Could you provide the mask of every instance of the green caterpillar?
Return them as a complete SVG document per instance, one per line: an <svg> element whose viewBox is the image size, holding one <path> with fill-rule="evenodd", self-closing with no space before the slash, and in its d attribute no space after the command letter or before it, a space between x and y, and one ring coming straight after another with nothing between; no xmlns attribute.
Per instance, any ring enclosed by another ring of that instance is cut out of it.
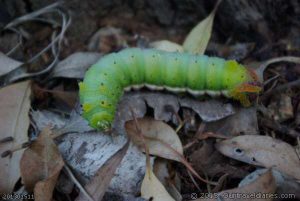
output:
<svg viewBox="0 0 300 201"><path fill-rule="evenodd" d="M258 93L261 89L255 73L242 66L233 60L226 60L215 57L210 57L203 55L194 55L187 53L173 53L149 49L129 48L116 53L109 54L103 57L87 71L83 82L79 83L79 87L80 101L83 107L83 117L88 120L91 127L105 131L110 129L113 121L118 102L123 94L125 89L132 87L137 88L145 86L151 89L164 89L176 92L185 91L196 96L207 94L211 96L217 96L221 95L238 100L245 106L251 105L247 95L254 93Z"/></svg>

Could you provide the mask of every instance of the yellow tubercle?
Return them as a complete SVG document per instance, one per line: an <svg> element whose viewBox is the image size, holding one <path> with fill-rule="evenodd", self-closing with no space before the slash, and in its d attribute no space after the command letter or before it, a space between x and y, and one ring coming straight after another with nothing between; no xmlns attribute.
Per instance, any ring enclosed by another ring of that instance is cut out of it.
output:
<svg viewBox="0 0 300 201"><path fill-rule="evenodd" d="M84 91L86 88L85 84L82 82L80 82L79 85L79 91Z"/></svg>
<svg viewBox="0 0 300 201"><path fill-rule="evenodd" d="M93 107L93 104L88 103L84 103L82 107L83 107L83 111L85 112L89 112Z"/></svg>
<svg viewBox="0 0 300 201"><path fill-rule="evenodd" d="M80 102L83 103L84 101L84 93L86 90L86 85L82 82L80 82L79 85L79 94Z"/></svg>
<svg viewBox="0 0 300 201"><path fill-rule="evenodd" d="M109 90L106 89L108 88L104 86L100 86L99 89L100 93L105 93Z"/></svg>

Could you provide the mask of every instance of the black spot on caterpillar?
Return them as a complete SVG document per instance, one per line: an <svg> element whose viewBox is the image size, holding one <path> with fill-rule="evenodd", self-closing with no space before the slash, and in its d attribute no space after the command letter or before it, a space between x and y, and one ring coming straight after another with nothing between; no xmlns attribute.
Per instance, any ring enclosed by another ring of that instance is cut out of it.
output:
<svg viewBox="0 0 300 201"><path fill-rule="evenodd" d="M239 100L245 106L251 105L246 94L253 93L258 93L261 89L257 80L255 73L249 70L242 65L233 60L226 60L216 57L210 57L203 55L194 55L187 53L172 53L149 49L129 48L116 53L112 53L107 55L102 58L87 71L83 82L79 83L80 91L80 100L83 106L83 117L88 120L91 126L100 130L108 130L113 122L116 109L118 102L122 95L125 88L132 86L147 86L152 89L159 88L164 88L168 90L177 92L182 91L186 91L196 96L201 95L205 93L212 96L223 95L227 97Z"/></svg>

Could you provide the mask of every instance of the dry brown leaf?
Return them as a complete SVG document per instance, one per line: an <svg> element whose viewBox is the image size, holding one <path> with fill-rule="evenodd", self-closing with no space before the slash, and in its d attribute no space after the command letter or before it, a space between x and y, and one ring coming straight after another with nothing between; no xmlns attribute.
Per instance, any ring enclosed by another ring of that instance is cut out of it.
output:
<svg viewBox="0 0 300 201"><path fill-rule="evenodd" d="M280 195L281 194L289 194L290 198L296 198L296 200L299 200L300 198L300 183L298 183L295 179L288 177L284 176L283 174L278 171L274 169L272 169L272 174L276 182L277 190L276 188L276 193ZM243 187L241 186L247 185L255 180L260 176L268 171L268 169L263 168L261 169L257 169L253 172L249 174L245 177L243 179L239 184L238 187Z"/></svg>
<svg viewBox="0 0 300 201"><path fill-rule="evenodd" d="M53 96L53 97L58 99L62 101L72 108L74 108L75 107L77 102L78 102L78 97L79 97L77 92L67 91L50 90L47 92L50 92Z"/></svg>
<svg viewBox="0 0 300 201"><path fill-rule="evenodd" d="M4 75L8 73L22 65L23 63L20 62L12 59L8 57L4 54L1 51L0 53L0 66L1 64L0 72L0 76Z"/></svg>
<svg viewBox="0 0 300 201"><path fill-rule="evenodd" d="M186 166L188 170L200 180L204 182L216 185L216 182L211 182L200 177L198 174L184 157L183 154L183 148L181 142L176 133L170 126L161 121L155 120L148 118L143 118L141 119L137 119L137 123L133 120L126 122L125 126L127 134L129 135L131 139L138 147L144 151L145 147L149 149L149 153L153 155L168 159L173 160L180 162ZM139 129L136 129L138 125ZM143 143L145 139L145 144ZM141 134L143 137L142 139Z"/></svg>
<svg viewBox="0 0 300 201"><path fill-rule="evenodd" d="M257 109L254 107L249 107L247 108L236 108L235 110L235 114L217 121L213 121L206 124L205 131L209 131L224 135L225 136L231 136L231 137L240 135L241 134L257 135L259 133L258 129L257 114Z"/></svg>
<svg viewBox="0 0 300 201"><path fill-rule="evenodd" d="M27 132L29 125L29 118L28 114L30 107L30 95L31 93L30 82L26 81L11 85L0 90L0 118L1 116L0 126L1 130L0 139L2 139L10 136L14 138L14 141L1 144L0 147L0 152L2 153L5 151L17 146L17 145L28 141ZM20 171L19 162L22 155L24 151L20 151L13 153L12 157L0 158L0 193L10 193L20 176Z"/></svg>
<svg viewBox="0 0 300 201"><path fill-rule="evenodd" d="M247 171L242 167L237 167L234 165L230 163L228 163L228 159L219 152L214 148L214 140L207 139L209 140L203 140L203 145L193 149L193 151L189 156L190 162L197 172L205 172L208 176L213 177L215 177L215 175L220 175L229 174L231 178L240 178L244 177L247 173Z"/></svg>
<svg viewBox="0 0 300 201"><path fill-rule="evenodd" d="M175 201L168 193L164 187L157 178L154 174L151 169L147 168L146 171L146 173L144 179L142 183L141 190L141 196L146 199L148 200L149 199L157 201Z"/></svg>
<svg viewBox="0 0 300 201"><path fill-rule="evenodd" d="M150 43L150 47L160 50L170 52L182 52L184 51L182 46L176 43L166 40L160 40L162 41L157 41Z"/></svg>
<svg viewBox="0 0 300 201"><path fill-rule="evenodd" d="M212 198L196 199L196 201L222 200L225 201L233 201L231 200L240 201L269 201L273 200L275 191L276 191L276 183L271 171L272 170L269 170L254 181L251 183L242 187L232 189L223 191L216 194L208 194Z"/></svg>
<svg viewBox="0 0 300 201"><path fill-rule="evenodd" d="M252 52L255 47L255 43L254 42L246 43L240 43L238 42L231 45L222 43L218 43L211 41L208 45L206 50L210 52L216 52L216 55L223 58L236 60L237 61L241 61L247 57Z"/></svg>
<svg viewBox="0 0 300 201"><path fill-rule="evenodd" d="M218 7L221 1L222 0L219 0L215 6L215 7L211 13L203 20L197 25L193 28L186 38L183 44L184 49L188 52L195 54L204 54L206 48L211 36L212 28L215 15Z"/></svg>
<svg viewBox="0 0 300 201"><path fill-rule="evenodd" d="M295 150L292 146L287 143L280 140L275 139L268 136L252 135L245 135L241 136L235 137L234 138L222 141L216 144L216 148L223 154L229 157L251 164L268 168L273 168L282 172L288 175L297 179L300 179L300 161L297 155Z"/></svg>
<svg viewBox="0 0 300 201"><path fill-rule="evenodd" d="M216 121L227 117L235 113L235 109L232 105L228 103L224 103L219 100L214 100L200 101L189 97L185 97L181 98L176 95L167 93L155 92L127 92L122 98L118 106L118 111L117 109L115 124L114 123L115 128L118 132L123 133L123 122L133 119L130 109L131 107L134 111L134 114L138 117L142 117L146 114L147 106L148 106L154 110L154 118L157 120L162 120L166 122L174 120L174 115L180 110L180 106L186 108L194 110L200 117L203 121L208 122Z"/></svg>
<svg viewBox="0 0 300 201"><path fill-rule="evenodd" d="M101 56L101 54L92 52L78 52L69 56L65 59L57 64L52 72L50 76L53 78L61 77L68 78L76 78L81 79L83 78L86 71L89 67L97 62Z"/></svg>
<svg viewBox="0 0 300 201"><path fill-rule="evenodd" d="M196 112L204 122L213 122L224 118L234 114L236 110L231 104L227 103L220 102L220 101L215 99L211 99L206 101L201 101L197 100L186 97L185 98L181 98L179 101L181 106L184 107L190 108Z"/></svg>
<svg viewBox="0 0 300 201"><path fill-rule="evenodd" d="M143 119L138 119L138 123L142 133L145 137L147 146L149 147L150 154L162 157L163 158L169 159L181 162L183 157L178 156L183 154L183 150L181 142L176 133L170 126L161 121L155 120L148 118L141 118ZM136 125L134 120L126 122L125 126L127 133L135 144L141 148L143 148L143 143L136 129ZM165 145L169 145L169 147Z"/></svg>
<svg viewBox="0 0 300 201"><path fill-rule="evenodd" d="M50 90L50 89L43 88L36 84L33 85L33 90L36 97L37 95L39 99L42 99L39 101L44 101L49 98L47 93L51 93L54 98L59 100L66 104L67 105L71 107L69 108L74 108L76 104L78 101L78 92L72 91L65 91L62 86L63 85L59 85L59 86L55 88Z"/></svg>
<svg viewBox="0 0 300 201"><path fill-rule="evenodd" d="M57 147L51 137L50 138L51 131L47 126L39 135L37 139L31 144L29 148L25 150L20 162L22 181L27 191L34 192L35 200L38 201L52 201L52 194L58 177L61 170L64 165L63 159L62 158Z"/></svg>
<svg viewBox="0 0 300 201"><path fill-rule="evenodd" d="M168 160L161 158L156 158L153 165L153 171L154 173L170 195L177 201L181 201L182 199L182 197L180 193L181 185L181 181L179 176L174 168L175 167L171 167L171 164L168 164Z"/></svg>
<svg viewBox="0 0 300 201"><path fill-rule="evenodd" d="M116 170L123 158L127 151L129 146L129 142L126 143L124 147L120 150L99 169L94 177L85 187L86 190L89 194L95 200L102 200L103 197L107 189ZM81 192L75 201L89 201L87 197Z"/></svg>
<svg viewBox="0 0 300 201"><path fill-rule="evenodd" d="M298 63L299 65L300 61L300 57L286 56L282 57L280 57L272 58L268 60L261 63L260 64L259 68L258 68L255 70L257 75L259 79L259 80L263 81L263 74L267 67L271 64L281 62L287 62Z"/></svg>
<svg viewBox="0 0 300 201"><path fill-rule="evenodd" d="M36 201L52 201L52 196L55 185L59 174L59 171L58 173L49 178L44 181L40 181L36 183L34 190L34 197Z"/></svg>
<svg viewBox="0 0 300 201"><path fill-rule="evenodd" d="M285 94L279 94L273 98L268 106L268 113L269 117L273 119L278 122L283 122L294 117L294 113L293 108L292 99L289 95Z"/></svg>

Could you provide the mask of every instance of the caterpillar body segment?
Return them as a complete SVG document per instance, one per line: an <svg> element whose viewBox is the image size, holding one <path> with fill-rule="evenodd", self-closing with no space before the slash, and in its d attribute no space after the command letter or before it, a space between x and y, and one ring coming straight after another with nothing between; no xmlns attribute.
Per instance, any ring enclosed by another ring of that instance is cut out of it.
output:
<svg viewBox="0 0 300 201"><path fill-rule="evenodd" d="M151 89L166 89L175 92L187 92L193 95L198 96L206 94L213 96L223 95L238 100L245 106L251 105L246 94L251 93L258 93L261 89L258 85L254 74L243 66L232 60L227 61L223 59L215 57L210 57L203 55L194 55L187 53L172 53L149 49L128 48L117 53L112 53L107 55L102 58L87 71L83 82L79 83L79 87L80 101L83 107L83 117L87 119L92 127L101 130L109 130L113 121L118 102L126 89L131 87L138 88L145 86Z"/></svg>

